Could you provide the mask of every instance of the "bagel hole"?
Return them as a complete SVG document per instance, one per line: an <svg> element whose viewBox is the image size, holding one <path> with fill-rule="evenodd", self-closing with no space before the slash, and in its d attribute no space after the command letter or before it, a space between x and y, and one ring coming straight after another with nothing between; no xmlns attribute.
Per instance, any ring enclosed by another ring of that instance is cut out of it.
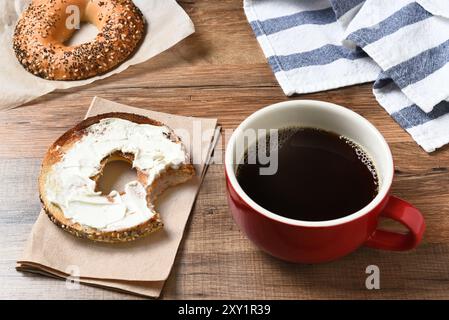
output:
<svg viewBox="0 0 449 320"><path fill-rule="evenodd" d="M66 46L75 46L92 41L95 39L99 32L99 31L95 25L89 22L81 22L80 24L80 28L76 30L73 33L69 38L65 40L63 44Z"/></svg>
<svg viewBox="0 0 449 320"><path fill-rule="evenodd" d="M98 179L96 185L96 192L100 191L104 195L109 195L112 190L115 190L119 192L123 192L126 184L131 181L136 180L137 174L136 170L132 166L131 162L124 160L116 160L110 161L106 163L103 169L103 173Z"/></svg>

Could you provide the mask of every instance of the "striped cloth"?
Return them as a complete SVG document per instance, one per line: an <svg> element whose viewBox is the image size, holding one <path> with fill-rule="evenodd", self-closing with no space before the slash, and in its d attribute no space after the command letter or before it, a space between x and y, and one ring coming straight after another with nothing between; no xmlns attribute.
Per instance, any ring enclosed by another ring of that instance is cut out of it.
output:
<svg viewBox="0 0 449 320"><path fill-rule="evenodd" d="M245 13L283 91L288 95L319 91L366 82L374 81L373 92L379 103L413 138L425 151L431 152L449 142L449 0L255 0L244 0Z"/></svg>

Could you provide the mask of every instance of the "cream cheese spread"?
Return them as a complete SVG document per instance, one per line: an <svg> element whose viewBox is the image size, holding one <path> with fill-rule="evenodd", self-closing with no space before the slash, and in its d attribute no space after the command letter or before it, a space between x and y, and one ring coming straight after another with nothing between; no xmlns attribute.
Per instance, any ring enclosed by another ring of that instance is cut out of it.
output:
<svg viewBox="0 0 449 320"><path fill-rule="evenodd" d="M104 231L117 231L132 227L144 222L154 216L155 211L152 205L147 203L146 198L147 194L146 189L163 171L170 167L175 169L188 161L188 157L181 143L172 142L168 137L170 130L167 126L156 126L145 124L139 124L119 118L107 118L85 129L86 133L65 153L60 161L53 166L47 177L46 184L47 198L61 209L65 217L77 223ZM134 154L133 167L143 172L148 178L146 186L136 180L127 183L122 194L114 190L108 195L103 195L95 190L96 184L91 178L100 173L102 160L117 151Z"/></svg>

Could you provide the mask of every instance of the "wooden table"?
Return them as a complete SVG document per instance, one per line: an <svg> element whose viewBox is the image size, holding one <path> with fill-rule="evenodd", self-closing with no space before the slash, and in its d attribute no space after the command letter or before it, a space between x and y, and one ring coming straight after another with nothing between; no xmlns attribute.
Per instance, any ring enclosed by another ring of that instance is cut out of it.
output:
<svg viewBox="0 0 449 320"><path fill-rule="evenodd" d="M0 113L0 298L74 298L78 299L105 298L123 299L133 296L82 285L81 290L67 290L63 281L16 272L15 265L40 208L36 181L42 156L51 142L68 128L82 119L92 98L96 95L133 106L184 115L218 118L224 129L233 129L246 117L263 106L288 99L281 91L244 16L241 0L184 0L181 4L194 21L197 32L183 42L146 63L131 68L123 73L85 87L51 93L23 106ZM380 251L364 248L336 262L319 265L295 265L276 260L255 248L238 229L230 216L225 197L223 166L218 164L210 166L189 223L171 275L165 286L162 297L167 299L238 298L310 299L333 298L449 298L449 147L428 155L424 152L375 101L371 92L371 84L294 97L329 101L346 106L370 120L385 136L391 147L395 161L396 176L392 191L421 209L426 218L427 229L423 243L414 251L402 253ZM367 290L365 286L365 268L372 263L380 267L380 290Z"/></svg>

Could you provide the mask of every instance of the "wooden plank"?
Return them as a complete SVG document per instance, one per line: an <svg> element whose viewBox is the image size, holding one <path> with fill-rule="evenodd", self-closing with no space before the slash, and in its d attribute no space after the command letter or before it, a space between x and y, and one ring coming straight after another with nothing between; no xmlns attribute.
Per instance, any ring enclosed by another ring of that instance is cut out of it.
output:
<svg viewBox="0 0 449 320"><path fill-rule="evenodd" d="M200 194L173 271L164 291L164 298L254 298L261 294L260 298L347 298L352 297L367 298L400 298L402 293L411 298L434 297L447 297L447 276L448 234L440 225L447 226L447 222L441 222L440 215L426 216L429 227L432 231L432 237L426 237L423 245L418 250L408 253L396 253L377 251L363 248L351 255L334 263L315 266L301 266L284 263L270 257L256 249L240 232L230 216L226 204L222 165L212 165L209 170ZM25 292L31 296L37 290L34 286L43 283L48 283L63 292L65 297L73 297L74 292L69 292L55 280L46 280L42 282L37 278L25 276L21 276L13 270L14 260L19 254L33 222L37 215L39 204L36 196L30 201L39 167L39 159L28 160L3 162L2 171L9 172L4 178L8 181L14 180L20 175L15 168L20 163L24 176L21 185L26 192L21 193L23 199L17 196L5 205L9 210L1 210L2 221L0 233L2 242L7 241L9 245L1 249L2 256L12 257L0 265L0 271L4 275L6 290L11 286L31 286L32 290ZM382 291L375 294L364 289L364 271L367 265L372 263L379 265L382 271ZM79 298L98 298L91 289L81 288ZM425 177L414 177L416 184L420 181L427 186L432 179ZM406 198L414 196L415 190L402 190L401 195ZM1 199L7 199L7 185L3 184L0 193ZM101 297L112 297L101 290ZM323 285L328 285L329 289L318 290ZM11 210L13 214L9 216L5 211ZM410 178L403 180L408 183ZM55 297L53 291L50 297ZM16 191L12 190L10 196Z"/></svg>
<svg viewBox="0 0 449 320"><path fill-rule="evenodd" d="M287 99L278 87L249 88L203 87L157 88L134 88L116 86L110 90L92 88L85 91L52 93L28 105L3 113L0 118L0 135L4 138L0 147L0 157L19 156L25 157L42 156L49 143L55 139L67 129L82 119L93 97L98 95L104 98L133 106L177 114L205 117L218 117L220 123L226 129L233 129L245 118L253 112L267 105ZM328 101L346 106L357 112L365 117L378 127L392 147L399 149L406 148L408 152L416 152L422 159L447 160L447 152L437 152L438 156L424 154L422 150L411 138L385 111L378 106L371 94L371 89L369 85L364 85L341 89L336 91L302 95L300 99L314 99ZM30 139L34 141L30 147Z"/></svg>

